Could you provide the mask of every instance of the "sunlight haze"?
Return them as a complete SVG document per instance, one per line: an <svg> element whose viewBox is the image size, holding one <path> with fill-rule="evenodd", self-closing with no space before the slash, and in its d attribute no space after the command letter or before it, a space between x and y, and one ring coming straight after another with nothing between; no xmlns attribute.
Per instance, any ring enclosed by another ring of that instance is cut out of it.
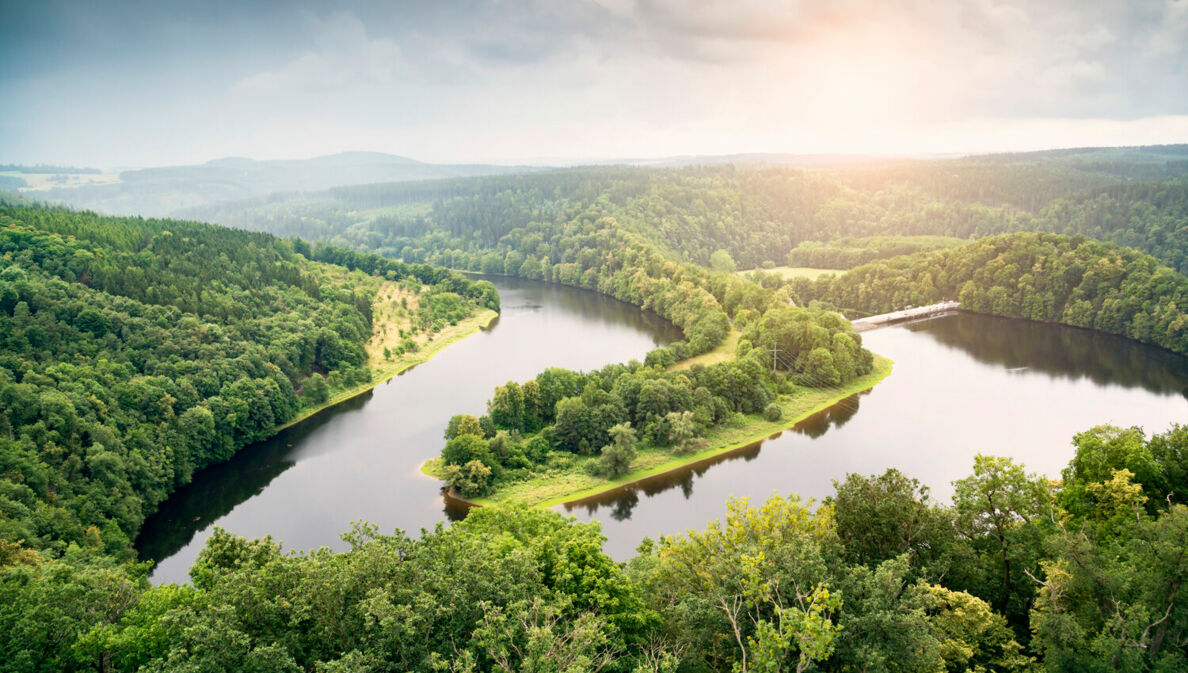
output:
<svg viewBox="0 0 1188 673"><path fill-rule="evenodd" d="M268 159L305 157L355 149L388 152L435 162L519 162L543 157L557 163L632 157L749 152L895 154L967 153L1083 145L1129 145L1188 141L1188 0L1146 0L1142 2L843 1L831 2L616 0L561 2L506 1L359 3L5 2L0 32L0 142L5 160L110 167L194 163L229 155Z"/></svg>

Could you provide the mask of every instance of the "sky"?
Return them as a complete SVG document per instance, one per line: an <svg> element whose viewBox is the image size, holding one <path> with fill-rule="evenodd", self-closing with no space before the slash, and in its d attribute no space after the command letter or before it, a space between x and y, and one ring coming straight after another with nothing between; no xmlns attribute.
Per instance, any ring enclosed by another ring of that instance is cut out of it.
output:
<svg viewBox="0 0 1188 673"><path fill-rule="evenodd" d="M107 168L196 163L224 156L298 158L352 150L388 152L434 162L577 162L594 159L763 152L809 154L917 154L1007 151L1063 147L1188 142L1188 0L684 0L438 0L434 2L234 2L0 0L0 163L59 163Z"/></svg>

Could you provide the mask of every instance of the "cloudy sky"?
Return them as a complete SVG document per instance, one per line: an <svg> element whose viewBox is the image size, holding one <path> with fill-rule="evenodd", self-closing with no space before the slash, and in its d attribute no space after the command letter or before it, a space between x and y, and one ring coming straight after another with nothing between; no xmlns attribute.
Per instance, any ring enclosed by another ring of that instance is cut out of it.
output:
<svg viewBox="0 0 1188 673"><path fill-rule="evenodd" d="M1073 146L1188 142L1188 0L684 0L481 0L359 3L297 2L0 0L0 162L56 162L105 167L191 163L229 155L289 159L348 150L385 151L431 161L517 161L760 152L821 153L949 153Z"/></svg>

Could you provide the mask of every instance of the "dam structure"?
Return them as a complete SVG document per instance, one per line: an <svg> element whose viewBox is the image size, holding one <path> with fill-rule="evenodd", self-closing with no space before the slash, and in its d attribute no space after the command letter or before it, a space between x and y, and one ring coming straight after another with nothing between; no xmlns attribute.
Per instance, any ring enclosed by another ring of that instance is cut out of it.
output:
<svg viewBox="0 0 1188 673"><path fill-rule="evenodd" d="M850 322L856 332L861 332L903 321L940 316L958 310L961 305L956 301L947 301L926 306L916 307L911 307L901 310L854 320Z"/></svg>

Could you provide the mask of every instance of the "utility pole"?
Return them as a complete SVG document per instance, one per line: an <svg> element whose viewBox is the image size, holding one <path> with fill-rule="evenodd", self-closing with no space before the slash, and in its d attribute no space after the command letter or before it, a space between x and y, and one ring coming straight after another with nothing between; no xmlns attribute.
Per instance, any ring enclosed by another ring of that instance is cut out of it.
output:
<svg viewBox="0 0 1188 673"><path fill-rule="evenodd" d="M775 374L777 367L777 358L780 351L779 347L773 347L768 349L772 354L773 358L772 373Z"/></svg>

